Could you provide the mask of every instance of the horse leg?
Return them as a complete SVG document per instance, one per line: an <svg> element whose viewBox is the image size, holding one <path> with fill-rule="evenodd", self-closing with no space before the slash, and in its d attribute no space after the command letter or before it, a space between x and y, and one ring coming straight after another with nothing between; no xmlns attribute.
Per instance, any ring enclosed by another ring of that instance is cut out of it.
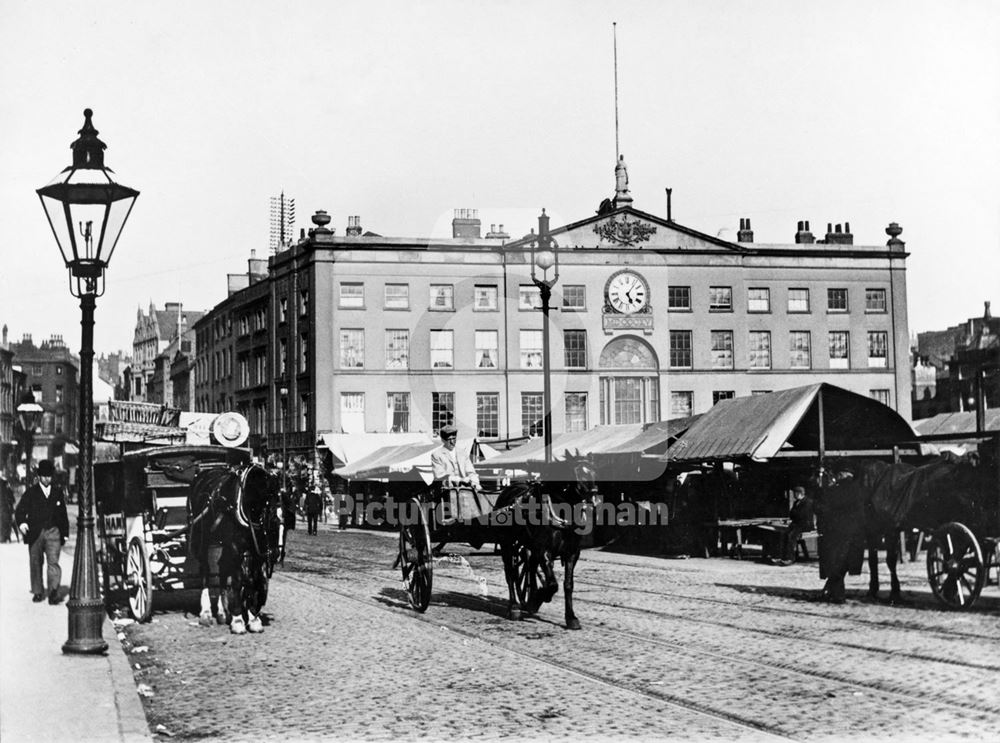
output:
<svg viewBox="0 0 1000 743"><path fill-rule="evenodd" d="M260 615L263 602L262 598L264 594L262 584L267 579L259 560L250 557L244 563L249 570L249 574L243 574L243 580L251 588L247 593L247 603L246 608L248 621L247 626L248 632L257 633L263 632L263 625Z"/></svg>
<svg viewBox="0 0 1000 743"><path fill-rule="evenodd" d="M889 599L891 604L898 604L902 603L901 588L897 573L897 565L899 561L899 553L898 532L893 532L887 535L887 549L886 562L890 575L890 582L891 586Z"/></svg>
<svg viewBox="0 0 1000 743"><path fill-rule="evenodd" d="M580 554L578 545L577 548L570 550L563 561L564 565L565 620L567 629L574 630L581 630L581 625L573 610L572 600L574 584L574 570Z"/></svg>
<svg viewBox="0 0 1000 743"><path fill-rule="evenodd" d="M822 599L831 603L840 604L845 603L845 588L844 573L839 573L831 576L827 579L821 594Z"/></svg>
<svg viewBox="0 0 1000 743"><path fill-rule="evenodd" d="M204 626L211 626L213 618L211 597L206 578L202 583L203 587L201 591L200 604L199 623Z"/></svg>
<svg viewBox="0 0 1000 743"><path fill-rule="evenodd" d="M246 625L239 599L241 588L239 577L233 574L232 585L227 588L227 601L231 617L230 626L230 632L233 634L241 635L246 633Z"/></svg>
<svg viewBox="0 0 1000 743"><path fill-rule="evenodd" d="M877 601L879 592L878 561L878 550L880 533L872 532L866 535L868 558L869 574L870 572L868 596Z"/></svg>
<svg viewBox="0 0 1000 743"><path fill-rule="evenodd" d="M518 621L523 619L523 613L520 605L516 598L515 585L517 577L514 565L513 553L515 546L512 542L506 541L501 546L501 554L503 562L504 572L506 582L508 590L508 619Z"/></svg>

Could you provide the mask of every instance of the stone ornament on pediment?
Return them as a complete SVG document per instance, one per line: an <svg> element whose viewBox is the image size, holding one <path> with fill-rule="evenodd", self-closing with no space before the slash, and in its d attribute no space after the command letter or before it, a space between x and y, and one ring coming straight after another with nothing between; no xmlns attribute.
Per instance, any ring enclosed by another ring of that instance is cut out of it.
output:
<svg viewBox="0 0 1000 743"><path fill-rule="evenodd" d="M651 236L657 232L657 228L637 219L630 219L626 216L620 217L595 224L593 230L601 240L625 247L631 247L649 240Z"/></svg>

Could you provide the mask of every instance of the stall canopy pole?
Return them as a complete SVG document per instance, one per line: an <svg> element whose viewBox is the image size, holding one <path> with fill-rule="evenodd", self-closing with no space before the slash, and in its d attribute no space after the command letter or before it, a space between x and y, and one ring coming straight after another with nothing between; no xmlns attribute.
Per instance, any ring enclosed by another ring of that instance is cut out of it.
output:
<svg viewBox="0 0 1000 743"><path fill-rule="evenodd" d="M823 398L823 392L821 388L817 395L818 415L818 447L819 465L821 469L825 466L825 428Z"/></svg>

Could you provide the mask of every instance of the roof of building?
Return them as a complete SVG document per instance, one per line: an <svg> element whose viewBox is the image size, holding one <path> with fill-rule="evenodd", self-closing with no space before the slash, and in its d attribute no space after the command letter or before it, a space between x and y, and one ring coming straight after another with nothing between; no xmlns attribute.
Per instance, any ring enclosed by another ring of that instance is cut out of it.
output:
<svg viewBox="0 0 1000 743"><path fill-rule="evenodd" d="M177 335L178 315L182 317L184 321L184 328L187 329L193 328L194 324L206 314L204 311L185 311L183 310L179 313L173 310L156 310L155 312L157 325L159 330L159 336L161 340L172 339Z"/></svg>

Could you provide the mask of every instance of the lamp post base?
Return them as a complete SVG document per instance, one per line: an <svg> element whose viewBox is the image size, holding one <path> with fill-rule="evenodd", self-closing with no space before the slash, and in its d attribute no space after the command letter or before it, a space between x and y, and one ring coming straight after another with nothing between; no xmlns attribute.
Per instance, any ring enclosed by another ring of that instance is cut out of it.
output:
<svg viewBox="0 0 1000 743"><path fill-rule="evenodd" d="M68 603L68 628L69 640L62 645L62 652L69 654L102 654L108 651L108 645L102 635L102 628L105 617L104 601L99 599L71 599Z"/></svg>

